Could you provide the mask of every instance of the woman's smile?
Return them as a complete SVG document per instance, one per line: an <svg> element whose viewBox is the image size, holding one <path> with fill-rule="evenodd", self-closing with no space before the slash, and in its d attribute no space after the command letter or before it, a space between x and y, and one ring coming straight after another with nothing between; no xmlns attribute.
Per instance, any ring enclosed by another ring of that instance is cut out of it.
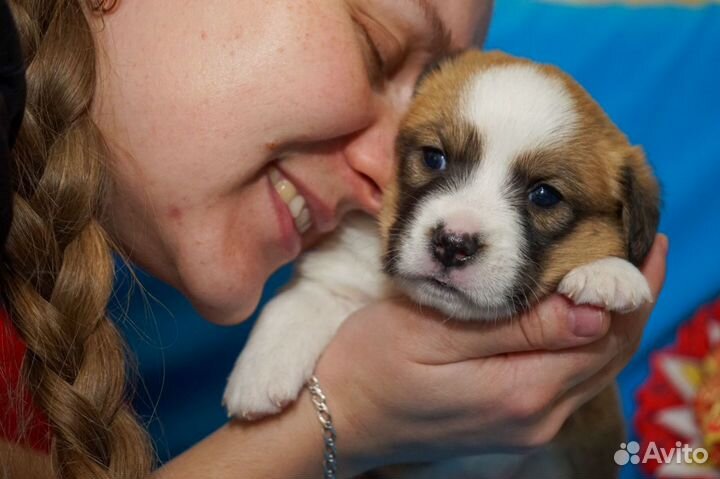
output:
<svg viewBox="0 0 720 479"><path fill-rule="evenodd" d="M94 105L93 117L110 146L113 183L108 203L109 230L134 262L185 293L204 318L227 325L245 320L257 306L265 279L333 229L347 212L359 209L375 214L380 206L379 194L392 168L394 134L420 71L440 52L417 38L438 37L434 22L428 20L426 2L370 2L310 1L253 2L251 19L243 8L221 8L222 3L197 2L179 11L167 25L167 10L175 10L173 2L140 2L136 8L120 8L107 18L97 37L105 52L99 63L98 101ZM443 10L443 21L452 26L452 50L468 45L480 11L477 6ZM375 66L374 47L393 68L380 77L368 73ZM164 24L162 38L153 33L158 24ZM163 85L149 96L148 85ZM362 11L361 26L354 15Z"/></svg>
<svg viewBox="0 0 720 479"><path fill-rule="evenodd" d="M300 252L302 245L301 236L311 228L313 221L307 201L303 195L298 192L298 188L274 166L270 166L268 175L271 199L278 217L280 235L282 244L291 256L295 257Z"/></svg>

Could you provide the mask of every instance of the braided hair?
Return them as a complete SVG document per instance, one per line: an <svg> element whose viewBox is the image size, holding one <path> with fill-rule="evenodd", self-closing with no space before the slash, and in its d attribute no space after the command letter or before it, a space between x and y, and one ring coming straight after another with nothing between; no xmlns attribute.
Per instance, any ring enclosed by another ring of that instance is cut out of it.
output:
<svg viewBox="0 0 720 479"><path fill-rule="evenodd" d="M60 479L138 479L147 476L153 463L148 439L127 401L124 342L105 311L111 294L114 272L110 242L100 223L107 184L105 160L109 155L100 133L90 116L96 81L96 52L88 16L104 13L115 5L96 0L13 0L9 3L17 25L27 72L27 102L24 120L11 158L9 177L13 200L13 218L0 271L0 290L4 307L27 347L22 368L23 384L30 392L34 404L45 413L52 432L51 456L53 473Z"/></svg>

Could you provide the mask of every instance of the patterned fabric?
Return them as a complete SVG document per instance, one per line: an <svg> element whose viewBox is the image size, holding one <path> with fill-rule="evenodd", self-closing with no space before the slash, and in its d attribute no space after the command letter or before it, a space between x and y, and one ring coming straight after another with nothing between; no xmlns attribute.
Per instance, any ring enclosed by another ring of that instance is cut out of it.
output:
<svg viewBox="0 0 720 479"><path fill-rule="evenodd" d="M652 355L650 376L637 393L637 412L635 418L635 426L640 439L640 457L644 455L651 443L667 451L674 449L678 441L693 448L704 447L709 453L709 461L703 465L693 464L663 463L663 461L648 461L642 466L657 478L720 479L720 444L718 433L720 426L720 393L718 379L718 361L720 354L720 300L714 304L701 309L691 320L680 328L675 344Z"/></svg>

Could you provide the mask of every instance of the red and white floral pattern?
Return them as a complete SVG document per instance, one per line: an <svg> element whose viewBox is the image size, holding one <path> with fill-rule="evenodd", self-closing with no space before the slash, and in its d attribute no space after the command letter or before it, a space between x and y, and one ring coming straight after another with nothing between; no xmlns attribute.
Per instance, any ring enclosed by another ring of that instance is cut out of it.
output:
<svg viewBox="0 0 720 479"><path fill-rule="evenodd" d="M640 456L644 454L652 441L658 449L672 450L680 442L694 448L704 447L710 454L710 460L703 464L663 464L658 461L649 461L642 465L645 471L660 479L680 478L685 479L720 479L720 442L717 431L720 431L720 376L717 368L720 357L720 301L702 309L679 329L677 341L673 346L655 353L652 358L650 376L637 393L637 411L634 424L641 443Z"/></svg>

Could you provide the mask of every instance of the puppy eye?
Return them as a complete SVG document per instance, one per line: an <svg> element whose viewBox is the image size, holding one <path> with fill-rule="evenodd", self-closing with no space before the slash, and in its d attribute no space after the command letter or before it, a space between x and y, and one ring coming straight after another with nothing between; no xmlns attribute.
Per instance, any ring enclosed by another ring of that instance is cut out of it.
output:
<svg viewBox="0 0 720 479"><path fill-rule="evenodd" d="M562 196L556 189L549 185L545 184L537 184L529 193L529 201L542 208L550 208L562 201Z"/></svg>
<svg viewBox="0 0 720 479"><path fill-rule="evenodd" d="M447 166L447 159L445 153L441 150L431 147L422 147L423 159L426 166L432 170L441 171L445 170Z"/></svg>

